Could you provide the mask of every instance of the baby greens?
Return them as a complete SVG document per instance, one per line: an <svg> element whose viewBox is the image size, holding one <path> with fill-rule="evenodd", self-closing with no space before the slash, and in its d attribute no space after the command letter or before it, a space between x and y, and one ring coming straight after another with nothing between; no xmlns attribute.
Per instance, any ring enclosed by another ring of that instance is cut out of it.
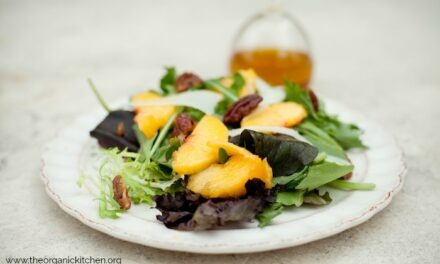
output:
<svg viewBox="0 0 440 264"><path fill-rule="evenodd" d="M318 110L315 110L310 94L307 90L302 88L296 84L286 81L285 84L285 88L286 94L285 101L290 101L298 103L304 106L308 114L307 122L306 128L303 129L302 133L306 138L310 137L317 141L326 133L324 137L323 142L319 142L322 147L330 145L331 151L338 152L340 157L341 152L329 138L329 137L336 141L342 149L359 148L366 148L360 139L361 131L356 125L343 122L336 117L328 114L325 110L323 102L319 102ZM303 123L298 127L304 126Z"/></svg>

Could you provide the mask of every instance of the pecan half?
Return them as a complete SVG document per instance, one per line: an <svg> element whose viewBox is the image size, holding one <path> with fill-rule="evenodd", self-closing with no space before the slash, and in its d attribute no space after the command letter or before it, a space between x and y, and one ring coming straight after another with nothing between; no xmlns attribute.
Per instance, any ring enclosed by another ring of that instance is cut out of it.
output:
<svg viewBox="0 0 440 264"><path fill-rule="evenodd" d="M225 124L234 126L239 125L242 119L250 113L256 108L257 108L259 104L263 99L262 97L256 94L251 94L240 99L231 106L230 107L224 116L223 121Z"/></svg>
<svg viewBox="0 0 440 264"><path fill-rule="evenodd" d="M188 114L184 113L180 113L175 119L173 129L172 136L178 137L180 141L183 141L193 130L196 124L196 123Z"/></svg>
<svg viewBox="0 0 440 264"><path fill-rule="evenodd" d="M196 75L192 73L187 72L182 74L176 79L174 84L177 92L183 92L191 88L199 85L203 82L201 78L200 78Z"/></svg>
<svg viewBox="0 0 440 264"><path fill-rule="evenodd" d="M121 175L120 177L119 175L114 178L112 182L113 184L113 190L114 196L113 198L117 201L121 208L122 209L128 209L131 207L131 203L130 198L129 198L127 189L123 181Z"/></svg>

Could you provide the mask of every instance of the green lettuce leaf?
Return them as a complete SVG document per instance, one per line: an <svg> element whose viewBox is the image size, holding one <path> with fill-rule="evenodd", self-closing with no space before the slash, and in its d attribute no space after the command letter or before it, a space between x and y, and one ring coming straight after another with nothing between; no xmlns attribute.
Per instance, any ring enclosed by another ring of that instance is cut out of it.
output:
<svg viewBox="0 0 440 264"><path fill-rule="evenodd" d="M375 188L375 184L373 183L366 183L354 182L342 180L335 180L331 182L326 185L334 188L348 191L359 190L372 190Z"/></svg>
<svg viewBox="0 0 440 264"><path fill-rule="evenodd" d="M304 106L304 107L309 115L310 116L314 119L318 119L317 113L315 112L312 101L308 92L308 91L300 87L298 84L287 81L285 81L285 92L286 94L285 101L296 102Z"/></svg>
<svg viewBox="0 0 440 264"><path fill-rule="evenodd" d="M257 219L259 223L258 227L263 227L269 224L272 219L281 214L284 208L284 206L280 203L273 203L268 206L265 207L262 212L257 215L256 218Z"/></svg>
<svg viewBox="0 0 440 264"><path fill-rule="evenodd" d="M239 96L241 89L245 86L246 82L243 76L238 72L237 72L232 75L233 80L233 83L230 88L231 89L232 89L237 96Z"/></svg>
<svg viewBox="0 0 440 264"><path fill-rule="evenodd" d="M295 205L293 206L299 207L303 204L304 200L304 192L299 190L295 191L281 191L277 193L276 202L281 204L285 206L290 206Z"/></svg>
<svg viewBox="0 0 440 264"><path fill-rule="evenodd" d="M288 176L283 176L273 177L272 182L274 186L277 185L287 185L286 189L287 188L292 187L290 188L295 188L298 183L307 176L307 171L308 173L309 166L304 166L304 168L303 169Z"/></svg>
<svg viewBox="0 0 440 264"><path fill-rule="evenodd" d="M308 192L304 194L303 201L305 204L318 205L325 205L329 204L332 200L330 196L329 192L325 192L324 194L320 195L318 190L313 190L315 191Z"/></svg>
<svg viewBox="0 0 440 264"><path fill-rule="evenodd" d="M176 79L176 75L177 75L176 71L174 67L166 67L166 72L164 76L160 79L160 88L162 91L164 95L166 95L176 93L174 85L174 83Z"/></svg>
<svg viewBox="0 0 440 264"><path fill-rule="evenodd" d="M308 170L307 175L296 187L296 189L301 190L312 190L338 179L347 174L353 171L354 166L350 164L344 165L330 162L325 162L311 166L310 166Z"/></svg>
<svg viewBox="0 0 440 264"><path fill-rule="evenodd" d="M243 77L238 73L233 75L234 81L231 87L229 88L225 86L217 79L207 80L204 82L204 86L215 90L223 94L223 98L215 107L215 113L218 115L223 116L231 105L239 100L239 92L244 85L245 81Z"/></svg>

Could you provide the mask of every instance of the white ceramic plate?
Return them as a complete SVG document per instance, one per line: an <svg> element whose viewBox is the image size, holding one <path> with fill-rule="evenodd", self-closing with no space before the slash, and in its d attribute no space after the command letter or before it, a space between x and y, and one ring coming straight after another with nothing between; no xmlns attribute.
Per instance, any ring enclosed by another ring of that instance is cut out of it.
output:
<svg viewBox="0 0 440 264"><path fill-rule="evenodd" d="M343 120L357 123L365 132L362 138L369 148L366 152L350 152L349 156L355 165L355 171L351 180L376 183L376 188L372 191L360 191L348 192L330 189L333 201L330 205L319 207L304 207L284 212L274 220L272 224L262 229L257 227L257 223L251 223L238 227L227 227L221 230L193 232L170 230L154 218L158 211L145 205L134 206L119 219L101 219L98 214L97 185L97 170L99 155L99 150L95 140L90 138L88 132L92 129L105 117L106 113L100 110L81 117L64 130L45 148L42 158L42 178L49 196L66 212L92 228L123 240L168 250L202 253L240 253L264 251L289 247L306 243L333 235L366 221L388 205L403 183L405 170L403 155L392 136L383 130L380 126L334 101L326 99L326 106L329 112L338 114ZM85 182L83 187L79 188L76 183L81 172L91 176Z"/></svg>

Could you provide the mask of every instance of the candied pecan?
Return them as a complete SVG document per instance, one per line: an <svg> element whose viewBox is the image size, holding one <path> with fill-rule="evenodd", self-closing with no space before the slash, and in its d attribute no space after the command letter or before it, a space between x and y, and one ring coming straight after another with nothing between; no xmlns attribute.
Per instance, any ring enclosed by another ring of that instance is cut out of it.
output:
<svg viewBox="0 0 440 264"><path fill-rule="evenodd" d="M131 203L130 198L129 198L127 189L123 181L121 176L117 175L113 180L113 190L114 196L113 198L117 201L121 208L122 209L128 209L131 207Z"/></svg>
<svg viewBox="0 0 440 264"><path fill-rule="evenodd" d="M262 97L256 94L251 94L240 99L231 106L230 107L224 116L223 121L225 124L230 125L238 125L244 117L253 111L259 104L263 99Z"/></svg>
<svg viewBox="0 0 440 264"><path fill-rule="evenodd" d="M125 133L125 127L123 122L119 122L116 128L116 135L120 137L124 137Z"/></svg>
<svg viewBox="0 0 440 264"><path fill-rule="evenodd" d="M187 72L182 74L176 79L174 84L177 92L183 92L191 88L199 85L202 84L203 81L196 75L192 73Z"/></svg>
<svg viewBox="0 0 440 264"><path fill-rule="evenodd" d="M314 90L308 89L309 96L311 100L314 110L317 111L319 110L319 100L315 93L312 91Z"/></svg>
<svg viewBox="0 0 440 264"><path fill-rule="evenodd" d="M191 133L194 128L196 123L195 122L188 114L184 113L180 113L176 118L174 122L173 130L172 135L173 136L177 137L182 141Z"/></svg>

